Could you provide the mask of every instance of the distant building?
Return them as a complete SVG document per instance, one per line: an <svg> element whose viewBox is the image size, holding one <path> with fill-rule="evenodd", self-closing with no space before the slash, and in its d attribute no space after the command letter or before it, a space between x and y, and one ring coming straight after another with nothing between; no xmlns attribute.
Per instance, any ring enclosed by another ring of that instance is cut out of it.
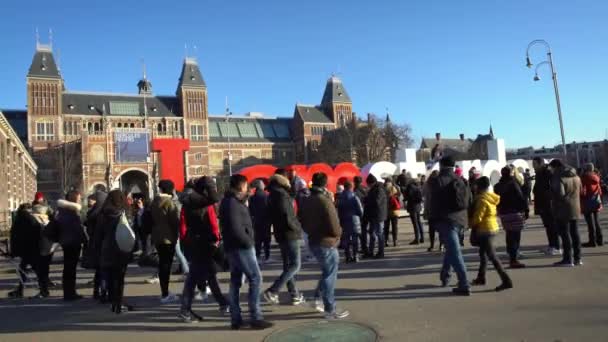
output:
<svg viewBox="0 0 608 342"><path fill-rule="evenodd" d="M487 149L487 142L494 139L494 134L491 126L488 134L480 134L474 139L466 138L464 134L460 134L459 138L455 139L451 138L443 138L441 133L436 133L434 138L422 138L420 147L417 153L417 159L423 161L437 161L444 156L451 156L458 160L473 160L477 159L484 160L488 160Z"/></svg>
<svg viewBox="0 0 608 342"><path fill-rule="evenodd" d="M226 175L229 161L235 171L242 167L262 163L285 165L296 162L307 163L311 153L317 150L324 132L335 129L354 119L351 100L340 79L335 76L328 78L320 105L296 104L292 117L272 118L256 112L242 117L208 114L207 85L195 58L184 58L175 95L163 96L153 94L152 84L144 72L137 85L138 92L134 94L79 92L67 89L59 67L56 63L51 46L38 43L27 76L27 110L10 111L11 122L22 140L30 150L39 167L38 178L39 189L52 199L57 199L70 189L77 189L87 194L96 189L121 188L127 192L136 190L150 194L152 185L158 181L158 155L149 151L149 141L153 139L182 138L190 140L190 150L186 152L184 171L188 178L206 175ZM127 152L127 141L135 149Z"/></svg>
<svg viewBox="0 0 608 342"><path fill-rule="evenodd" d="M575 167L581 167L587 163L593 163L596 167L605 171L608 170L608 139L601 141L573 143L566 144L567 158L567 163ZM558 145L550 148L543 147L536 149L531 146L514 150L507 151L507 159L525 159L529 160L538 157L548 160L556 158L563 159L563 152L562 145Z"/></svg>
<svg viewBox="0 0 608 342"><path fill-rule="evenodd" d="M21 139L14 130L4 114L0 110L0 195L0 234L10 228L11 222L11 212L17 209L20 204L33 201L37 186L36 182L37 166L28 152Z"/></svg>

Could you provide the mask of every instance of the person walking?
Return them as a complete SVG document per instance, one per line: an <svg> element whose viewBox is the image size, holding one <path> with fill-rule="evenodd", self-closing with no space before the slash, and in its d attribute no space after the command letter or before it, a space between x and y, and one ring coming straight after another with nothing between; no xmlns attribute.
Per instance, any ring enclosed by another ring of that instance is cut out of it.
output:
<svg viewBox="0 0 608 342"><path fill-rule="evenodd" d="M562 239L563 247L563 257L561 261L554 264L556 266L570 267L583 265L581 257L581 244L578 229L578 220L580 216L581 208L580 203L581 183L580 179L573 168L565 164L559 159L553 159L549 165L553 174L550 185L551 189L553 215L556 221L556 225Z"/></svg>
<svg viewBox="0 0 608 342"><path fill-rule="evenodd" d="M84 228L81 221L81 195L78 191L72 190L66 195L66 199L57 201L58 208L56 220L57 222L59 242L63 250L64 262L64 266L62 278L63 288L63 297L65 301L74 301L84 298L76 292L76 271L81 252L82 246L86 239Z"/></svg>
<svg viewBox="0 0 608 342"><path fill-rule="evenodd" d="M359 235L360 245L359 243L361 255L368 255L368 239L369 235L368 226L368 220L364 210L364 214L361 219L361 234ZM362 184L363 182L362 177L358 176L353 177L354 188L354 192L357 197L363 205L366 199L368 191L367 187Z"/></svg>
<svg viewBox="0 0 608 342"><path fill-rule="evenodd" d="M440 160L440 171L436 178L428 180L431 192L430 218L435 224L445 248L444 258L440 278L443 286L448 286L450 278L450 268L454 269L458 278L458 286L452 290L455 295L470 296L470 288L459 241L459 234L468 224L468 208L470 200L470 190L459 176L455 175L455 160L448 155Z"/></svg>
<svg viewBox="0 0 608 342"><path fill-rule="evenodd" d="M298 214L302 222L304 230L309 234L309 246L320 266L322 274L316 289L314 302L315 308L319 311L323 310L326 319L341 319L346 317L350 314L347 310L337 309L334 293L337 280L339 260L338 246L342 231L336 209L326 188L327 184L327 176L323 173L315 173L312 178L311 196L304 200ZM318 298L320 294L323 299L323 306Z"/></svg>
<svg viewBox="0 0 608 342"><path fill-rule="evenodd" d="M534 210L535 214L540 216L545 230L548 242L548 247L543 252L548 255L561 255L562 253L560 246L560 239L555 220L553 216L551 200L551 188L550 184L552 176L547 164L546 165L545 160L539 157L535 157L533 160L533 167L535 171L535 182L533 187L534 203Z"/></svg>
<svg viewBox="0 0 608 342"><path fill-rule="evenodd" d="M415 239L409 245L416 245L424 243L424 229L421 217L422 206L423 200L423 195L422 191L421 186L416 180L412 180L407 186L405 192L406 206L406 210L408 211L413 227L415 235Z"/></svg>
<svg viewBox="0 0 608 342"><path fill-rule="evenodd" d="M361 202L353 191L353 184L349 181L344 182L344 190L340 196L337 206L340 224L343 230L343 235L345 238L345 253L346 263L357 263L359 259L358 255L359 237L361 233L361 219L363 215L363 208Z"/></svg>
<svg viewBox="0 0 608 342"><path fill-rule="evenodd" d="M525 221L529 215L529 210L528 203L519 184L515 178L511 167L507 166L501 169L501 178L494 188L495 193L500 196L501 199L498 205L498 212L504 229L506 233L506 244L510 262L510 268L523 268L526 266L518 260L521 240L521 233L525 225Z"/></svg>
<svg viewBox="0 0 608 342"><path fill-rule="evenodd" d="M427 251L431 253L434 249L436 234L437 232L436 225L431 214L432 193L430 184L431 179L435 178L439 175L439 171L437 170L431 172L427 181L424 183L423 188L424 218L427 220L429 228L429 237L430 245ZM442 247L441 239L439 239L439 248L441 251Z"/></svg>
<svg viewBox="0 0 608 342"><path fill-rule="evenodd" d="M101 217L104 204L108 196L106 192L98 190L93 194L95 199L95 204L88 210L85 221L86 231L89 238L89 243L87 244L86 257L90 267L94 269L95 271L93 282L93 298L103 303L107 302L107 289L106 282L99 264L99 256L100 250L96 248L93 241L99 221Z"/></svg>
<svg viewBox="0 0 608 342"><path fill-rule="evenodd" d="M484 176L476 180L476 194L473 206L472 214L469 219L469 223L472 228L471 237L472 242L476 242L479 248L480 264L477 277L471 284L477 286L486 285L486 278L487 260L490 260L501 279L502 283L494 289L499 292L513 287L512 281L502 266L501 262L496 255L494 244L494 238L499 229L497 219L497 206L501 200L500 196L489 191L490 183L489 178Z"/></svg>
<svg viewBox="0 0 608 342"><path fill-rule="evenodd" d="M581 199L582 210L588 227L588 242L581 245L584 247L594 247L603 245L603 237L601 228L599 222L598 215L602 208L602 191L600 183L600 179L592 163L589 163L583 166L583 173L581 179L582 184Z"/></svg>
<svg viewBox="0 0 608 342"><path fill-rule="evenodd" d="M269 189L270 193L268 203L268 210L270 214L270 218L274 229L275 239L279 245L283 266L283 271L279 277L275 281L264 293L264 297L269 303L276 304L280 303L278 294L282 287L286 285L291 298L291 305L298 305L305 302L303 295L298 290L295 277L301 266L301 256L300 241L302 238L302 228L294 209L293 200L290 194L291 187L289 179L279 174L275 174L270 179Z"/></svg>
<svg viewBox="0 0 608 342"><path fill-rule="evenodd" d="M159 257L159 265L158 269L161 293L161 304L168 304L176 301L177 297L169 292L169 285L173 260L175 255L175 251L178 235L180 222L179 211L173 199L174 183L170 180L161 180L158 185L161 194L157 195L151 204L150 209L152 220L152 228L151 232L152 242L156 247Z"/></svg>
<svg viewBox="0 0 608 342"><path fill-rule="evenodd" d="M256 257L265 263L269 261L270 254L271 234L271 224L270 219L268 194L265 191L265 186L263 180L257 180L255 183L255 193L249 200L249 210L254 225ZM261 257L264 251L264 256L262 259Z"/></svg>
<svg viewBox="0 0 608 342"><path fill-rule="evenodd" d="M385 247L388 247L389 229L393 240L393 247L397 247L398 225L399 217L401 206L400 199L399 201L400 192L396 186L389 184L387 188L386 188L388 196L388 206L387 219L384 224L385 229L384 232L384 239Z"/></svg>
<svg viewBox="0 0 608 342"><path fill-rule="evenodd" d="M384 223L388 217L388 197L383 185L378 181L374 175L369 174L366 181L370 189L365 200L364 209L369 225L370 231L370 239L368 253L365 257L369 258L373 257L377 259L384 258L384 250L385 246L384 239ZM378 248L378 253L374 255L374 250L377 242Z"/></svg>
<svg viewBox="0 0 608 342"><path fill-rule="evenodd" d="M186 253L190 259L190 271L187 275L184 284L181 307L179 317L185 322L189 323L201 319L198 315L192 312L192 304L196 287L208 283L215 298L220 307L220 312L225 314L228 310L228 302L222 293L217 280L217 274L214 263L214 258L219 251L221 238L215 206L220 201L214 181L209 177L205 176L197 180L194 185L194 190L183 196L181 200L187 230L185 234L184 245Z"/></svg>
<svg viewBox="0 0 608 342"><path fill-rule="evenodd" d="M236 174L230 177L230 187L220 205L220 223L224 240L224 246L230 267L230 299L231 329L236 330L242 329L243 323L240 305L239 294L244 274L249 284L248 302L251 317L250 326L254 329L264 329L274 326L269 322L264 320L260 304L260 289L262 282L262 277L255 253L253 224L247 207L248 193L248 180L242 175Z"/></svg>
<svg viewBox="0 0 608 342"><path fill-rule="evenodd" d="M124 311L132 311L134 307L123 304L124 288L124 282L128 263L133 259L132 252L123 252L119 247L116 240L116 230L121 220L122 215L126 215L128 209L126 197L122 191L118 190L111 190L103 204L94 233L94 244L96 249L100 251L98 255L99 259L94 262L98 262L105 279L112 312L116 314L120 314Z"/></svg>

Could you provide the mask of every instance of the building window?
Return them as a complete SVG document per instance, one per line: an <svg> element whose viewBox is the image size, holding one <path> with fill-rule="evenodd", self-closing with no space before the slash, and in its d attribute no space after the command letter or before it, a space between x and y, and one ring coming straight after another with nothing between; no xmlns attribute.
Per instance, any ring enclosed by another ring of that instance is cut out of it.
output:
<svg viewBox="0 0 608 342"><path fill-rule="evenodd" d="M195 156L195 161L201 161L202 159L202 153L196 153Z"/></svg>
<svg viewBox="0 0 608 342"><path fill-rule="evenodd" d="M195 141L203 141L203 125L196 124L192 124L190 127L190 140Z"/></svg>
<svg viewBox="0 0 608 342"><path fill-rule="evenodd" d="M36 123L36 140L39 141L49 141L54 140L54 123L50 122L40 122Z"/></svg>

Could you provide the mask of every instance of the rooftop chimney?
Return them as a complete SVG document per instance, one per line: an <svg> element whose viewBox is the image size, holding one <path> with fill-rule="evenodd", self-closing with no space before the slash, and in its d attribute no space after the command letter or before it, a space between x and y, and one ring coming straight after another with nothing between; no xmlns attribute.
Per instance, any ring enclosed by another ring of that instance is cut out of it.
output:
<svg viewBox="0 0 608 342"><path fill-rule="evenodd" d="M459 136L460 136L460 140L463 141L465 140L465 135L461 133Z"/></svg>
<svg viewBox="0 0 608 342"><path fill-rule="evenodd" d="M441 139L441 133L436 133L435 136L437 141L440 141Z"/></svg>

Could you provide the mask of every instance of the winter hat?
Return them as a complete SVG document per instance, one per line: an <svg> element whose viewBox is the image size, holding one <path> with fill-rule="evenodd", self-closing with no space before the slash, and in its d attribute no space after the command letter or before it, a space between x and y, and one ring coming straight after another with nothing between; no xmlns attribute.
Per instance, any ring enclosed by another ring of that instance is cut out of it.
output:
<svg viewBox="0 0 608 342"><path fill-rule="evenodd" d="M377 182L377 178L372 174L369 174L367 178L366 179L366 183L369 184L373 184Z"/></svg>
<svg viewBox="0 0 608 342"><path fill-rule="evenodd" d="M443 167L455 167L455 161L453 157L449 156L444 156L440 161L440 166Z"/></svg>
<svg viewBox="0 0 608 342"><path fill-rule="evenodd" d="M458 177L462 177L463 171L461 168L457 168L455 169L455 173Z"/></svg>
<svg viewBox="0 0 608 342"><path fill-rule="evenodd" d="M42 192L36 192L35 195L34 201L37 202L43 200L44 200L44 196Z"/></svg>
<svg viewBox="0 0 608 342"><path fill-rule="evenodd" d="M159 188L162 193L167 194L173 194L175 187L173 181L169 180L161 180L158 185Z"/></svg>

